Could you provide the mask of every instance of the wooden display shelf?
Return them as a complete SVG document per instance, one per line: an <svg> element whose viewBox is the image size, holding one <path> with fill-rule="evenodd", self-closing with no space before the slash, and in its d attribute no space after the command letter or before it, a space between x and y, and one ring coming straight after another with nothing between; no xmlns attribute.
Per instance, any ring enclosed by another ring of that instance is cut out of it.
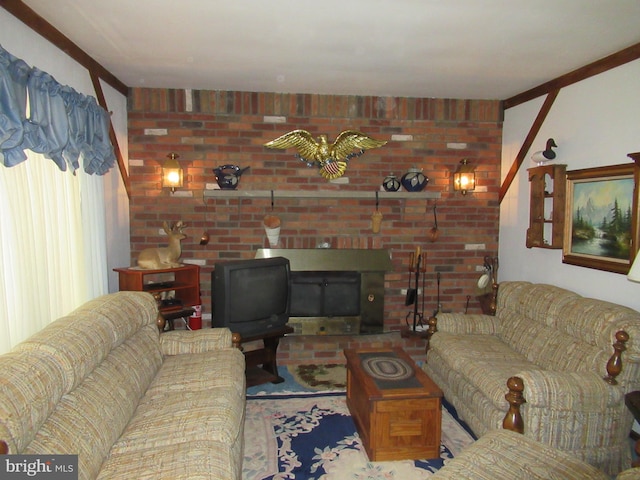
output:
<svg viewBox="0 0 640 480"><path fill-rule="evenodd" d="M526 242L527 248L561 249L563 247L565 216L566 192L566 165L556 164L551 164L528 169L530 186L530 200L529 227L527 231Z"/></svg>
<svg viewBox="0 0 640 480"><path fill-rule="evenodd" d="M204 198L270 198L273 196L275 199L280 198L332 198L375 199L377 194L378 198L383 199L437 199L441 198L441 193L432 191L411 192L403 191L392 192L382 191L317 190L240 190L218 189L206 189L203 194Z"/></svg>

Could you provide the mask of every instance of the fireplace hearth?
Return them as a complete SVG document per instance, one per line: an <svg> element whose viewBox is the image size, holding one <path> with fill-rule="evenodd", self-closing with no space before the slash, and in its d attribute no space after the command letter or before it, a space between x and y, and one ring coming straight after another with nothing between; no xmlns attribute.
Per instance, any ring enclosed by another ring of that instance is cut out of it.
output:
<svg viewBox="0 0 640 480"><path fill-rule="evenodd" d="M256 253L256 258L268 258L281 256L289 259L291 267L291 315L288 324L294 328L294 334L309 335L336 335L373 334L383 332L384 322L384 273L393 269L387 249L319 249L259 249Z"/></svg>

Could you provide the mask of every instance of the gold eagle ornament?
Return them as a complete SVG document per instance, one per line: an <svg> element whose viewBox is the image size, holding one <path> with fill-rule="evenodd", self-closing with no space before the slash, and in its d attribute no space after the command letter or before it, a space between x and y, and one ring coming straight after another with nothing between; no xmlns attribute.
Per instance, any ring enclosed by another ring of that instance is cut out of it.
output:
<svg viewBox="0 0 640 480"><path fill-rule="evenodd" d="M305 162L309 167L314 166L318 167L321 175L327 179L334 179L342 176L345 173L349 159L362 155L365 150L380 147L388 142L376 140L362 133L352 130L347 130L340 133L333 144L328 143L327 135L319 135L317 141L313 137L308 131L297 129L283 135L264 145L269 148L279 149L296 148L298 152L295 156Z"/></svg>

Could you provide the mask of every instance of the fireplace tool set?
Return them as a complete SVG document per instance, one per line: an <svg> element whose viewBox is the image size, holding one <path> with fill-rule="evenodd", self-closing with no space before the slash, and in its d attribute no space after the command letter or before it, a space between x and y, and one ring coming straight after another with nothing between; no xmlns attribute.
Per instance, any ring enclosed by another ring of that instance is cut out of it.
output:
<svg viewBox="0 0 640 480"><path fill-rule="evenodd" d="M413 310L408 313L406 317L406 321L409 326L409 318L413 315L412 330L416 332L416 327L424 325L424 300L425 283L426 261L423 262L423 256L420 247L416 247L416 252L410 254L409 267L409 280L405 302L405 306L413 305ZM412 286L412 276L415 280L414 288ZM421 310L419 311L419 303L421 303ZM419 282L422 276L422 284ZM421 296L421 302L419 299Z"/></svg>
<svg viewBox="0 0 640 480"><path fill-rule="evenodd" d="M418 326L426 329L425 306L426 261L426 255L424 255L424 262L420 247L417 247L416 252L410 254L409 269L409 282L405 302L406 306L413 305L413 310L408 312L405 319L408 326L415 332ZM441 309L440 296L440 288L441 272L436 272L437 284L437 305L433 312L432 317L437 316ZM414 282L415 287L412 287L412 278L415 278ZM412 323L409 322L412 317Z"/></svg>

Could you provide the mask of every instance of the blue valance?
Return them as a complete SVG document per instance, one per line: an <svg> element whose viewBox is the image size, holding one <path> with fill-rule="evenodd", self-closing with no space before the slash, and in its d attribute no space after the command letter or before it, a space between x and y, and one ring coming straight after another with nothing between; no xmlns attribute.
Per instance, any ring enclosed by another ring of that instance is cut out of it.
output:
<svg viewBox="0 0 640 480"><path fill-rule="evenodd" d="M116 159L109 135L109 113L98 105L95 98L78 93L70 87L61 85L50 75L34 67L30 67L22 60L15 57L0 46L0 161L7 167L12 167L27 159L24 149L29 149L53 160L62 171L66 171L68 165L74 173L79 167L79 158L83 158L83 168L86 173L102 175L114 165Z"/></svg>

